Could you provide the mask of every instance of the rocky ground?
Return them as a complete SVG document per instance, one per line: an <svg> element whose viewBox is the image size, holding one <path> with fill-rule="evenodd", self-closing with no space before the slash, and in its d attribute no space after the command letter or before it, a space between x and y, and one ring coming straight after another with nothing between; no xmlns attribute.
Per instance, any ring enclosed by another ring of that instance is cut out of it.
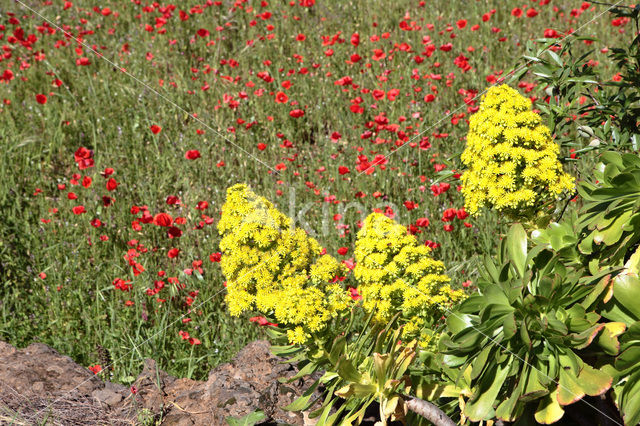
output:
<svg viewBox="0 0 640 426"><path fill-rule="evenodd" d="M44 344L36 343L20 350L0 341L0 424L28 425L35 424L66 425L120 425L141 424L152 425L161 420L163 425L226 425L225 417L231 416L238 418L260 409L267 415L264 424L304 424L303 415L280 409L295 399L311 383L299 380L289 384L278 381L280 377L290 377L296 373L295 367L270 353L267 341L256 341L245 347L231 362L219 366L211 371L207 381L174 378L158 368L154 360L146 359L144 368L133 385L135 392L123 385L102 381L91 372Z"/></svg>

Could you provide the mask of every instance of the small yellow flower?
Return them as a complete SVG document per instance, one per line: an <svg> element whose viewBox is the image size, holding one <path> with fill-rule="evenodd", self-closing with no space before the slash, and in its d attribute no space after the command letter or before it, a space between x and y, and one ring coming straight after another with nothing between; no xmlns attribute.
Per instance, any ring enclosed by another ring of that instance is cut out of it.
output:
<svg viewBox="0 0 640 426"><path fill-rule="evenodd" d="M426 346L433 337L433 332L424 330L434 326L436 322L451 306L464 298L464 292L452 290L449 286L450 278L446 275L444 264L429 257L430 248L418 244L414 236L407 234L406 228L379 213L373 213L367 217L357 237L355 252L356 264L354 274L360 285L359 291L363 299L363 306L366 311L374 313L374 318L377 322L384 323L400 312L404 339L418 339L422 346Z"/></svg>
<svg viewBox="0 0 640 426"><path fill-rule="evenodd" d="M292 220L279 211L266 199L255 194L245 185L240 184L229 188L218 227L221 237L220 248L223 254L220 264L227 281L227 292L226 301L231 314L237 316L246 311L257 310L264 315L273 316L280 325L286 329L290 343L302 344L314 333L322 332L330 320L349 310L353 303L348 291L342 286L332 282L336 276L345 276L345 267L331 256L321 254L322 249L316 240L307 236L303 229L292 228Z"/></svg>
<svg viewBox="0 0 640 426"><path fill-rule="evenodd" d="M553 142L550 131L542 122L542 118L532 110L531 100L520 95L515 89L503 85L490 88L483 97L478 112L471 117L466 147L461 157L462 161L468 168L461 177L462 183L462 192L465 198L465 209L472 214L477 214L482 207L494 208L512 218L532 216L547 201L558 198L562 193L573 191L574 179L563 171L562 165L558 160L559 146Z"/></svg>

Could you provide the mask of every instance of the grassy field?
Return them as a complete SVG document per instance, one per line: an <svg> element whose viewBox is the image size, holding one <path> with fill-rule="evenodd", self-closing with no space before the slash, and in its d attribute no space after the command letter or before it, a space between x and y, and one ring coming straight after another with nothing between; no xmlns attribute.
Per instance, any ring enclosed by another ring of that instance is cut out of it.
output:
<svg viewBox="0 0 640 426"><path fill-rule="evenodd" d="M20 0L0 7L0 100L0 338L22 347L34 341L44 342L87 366L112 366L105 376L124 383L132 381L145 357L154 357L162 368L177 376L200 378L261 333L248 318L230 318L225 312L223 278L219 269L217 222L227 187L243 181L292 216L334 254L349 264L359 222L374 209L382 209L435 248L435 256L446 263L457 287L474 280L475 253L489 251L504 227L494 216L465 217L455 173L471 113L475 111L479 95L521 62L527 40L566 35L575 30L598 39L591 46L601 67L607 67L606 48L628 40L632 29L610 19L605 7L578 1L433 0L396 2L380 1L182 1L177 4L115 1L27 2ZM518 89L537 100L545 94L532 75ZM455 175L442 181L441 174L452 169Z"/></svg>

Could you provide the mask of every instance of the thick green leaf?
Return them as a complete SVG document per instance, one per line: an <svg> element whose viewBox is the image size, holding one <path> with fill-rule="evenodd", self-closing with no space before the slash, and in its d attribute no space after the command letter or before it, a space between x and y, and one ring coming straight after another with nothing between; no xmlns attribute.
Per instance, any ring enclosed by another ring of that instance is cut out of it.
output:
<svg viewBox="0 0 640 426"><path fill-rule="evenodd" d="M640 320L640 278L624 274L620 274L614 278L614 283L613 287L614 297L624 308L635 316L636 320Z"/></svg>
<svg viewBox="0 0 640 426"><path fill-rule="evenodd" d="M315 401L311 399L314 393L320 382L317 380L313 385L308 388L304 393L290 404L284 407L283 406L283 410L292 411L300 411L307 410Z"/></svg>
<svg viewBox="0 0 640 426"><path fill-rule="evenodd" d="M507 235L507 248L510 259L521 277L522 275L523 277L526 266L527 254L527 235L522 225L516 222L510 229Z"/></svg>
<svg viewBox="0 0 640 426"><path fill-rule="evenodd" d="M617 337L624 332L626 327L624 323L620 322L611 322L606 324L600 335L598 336L597 343L608 355L617 356L620 350L620 343Z"/></svg>
<svg viewBox="0 0 640 426"><path fill-rule="evenodd" d="M523 381L521 380L516 386L512 395L498 406L496 410L496 417L504 421L512 422L516 419L522 415L524 404L518 404L520 396L521 395L523 386L522 385Z"/></svg>
<svg viewBox="0 0 640 426"><path fill-rule="evenodd" d="M504 317L503 324L503 332L505 340L511 339L518 331L518 327L516 321L514 313L511 313Z"/></svg>
<svg viewBox="0 0 640 426"><path fill-rule="evenodd" d="M585 363L578 377L578 381L581 387L587 395L594 396L600 395L606 392L611 386L613 379L610 375L600 370L597 370Z"/></svg>
<svg viewBox="0 0 640 426"><path fill-rule="evenodd" d="M455 312L451 312L447 317L446 321L448 330L452 333L456 334L465 329L472 326L472 316L467 314L459 314Z"/></svg>
<svg viewBox="0 0 640 426"><path fill-rule="evenodd" d="M494 366L492 374L485 374L476 391L473 398L467 404L464 409L464 413L470 420L474 421L487 420L493 417L494 413L493 405L503 385L509 370L508 365Z"/></svg>
<svg viewBox="0 0 640 426"><path fill-rule="evenodd" d="M557 393L558 391L558 403L561 405L569 405L578 401L584 397L585 393L579 384L576 376L569 370L562 368L560 370L558 386Z"/></svg>
<svg viewBox="0 0 640 426"><path fill-rule="evenodd" d="M524 389L523 394L520 398L521 401L526 402L532 401L538 399L543 396L548 394L549 390L540 383L539 376L541 374L537 369L533 368L529 368L528 374L526 378L525 388Z"/></svg>
<svg viewBox="0 0 640 426"><path fill-rule="evenodd" d="M337 371L341 378L349 382L356 383L361 382L362 376L358 370L354 367L351 361L344 356L342 356L339 360L336 366Z"/></svg>
<svg viewBox="0 0 640 426"><path fill-rule="evenodd" d="M334 392L339 397L347 399L351 397L360 398L368 397L376 394L377 390L376 386L372 384L351 383Z"/></svg>
<svg viewBox="0 0 640 426"><path fill-rule="evenodd" d="M239 418L228 417L225 419L229 426L252 426L266 419L266 416L263 411L259 410Z"/></svg>
<svg viewBox="0 0 640 426"><path fill-rule="evenodd" d="M532 342L529 333L528 333L526 321L522 321L520 325L520 330L519 328L520 333L520 337L523 343L524 343L530 350L532 346Z"/></svg>
<svg viewBox="0 0 640 426"><path fill-rule="evenodd" d="M636 367L640 370L640 344L629 347L621 352L615 361L615 368L620 371L624 372L629 369Z"/></svg>
<svg viewBox="0 0 640 426"><path fill-rule="evenodd" d="M346 336L338 336L334 341L331 350L329 354L329 359L331 363L335 365L340 357L343 353L345 349L346 343Z"/></svg>
<svg viewBox="0 0 640 426"><path fill-rule="evenodd" d="M535 416L536 421L542 424L551 424L557 422L562 418L564 411L558 402L558 390L554 391L554 392L542 398L538 405L538 407Z"/></svg>
<svg viewBox="0 0 640 426"><path fill-rule="evenodd" d="M479 377L484 370L488 359L491 354L494 347L489 345L481 351L472 363L471 379L474 380Z"/></svg>
<svg viewBox="0 0 640 426"><path fill-rule="evenodd" d="M620 408L625 424L630 426L640 424L640 370L636 370L629 378L622 390L620 398Z"/></svg>

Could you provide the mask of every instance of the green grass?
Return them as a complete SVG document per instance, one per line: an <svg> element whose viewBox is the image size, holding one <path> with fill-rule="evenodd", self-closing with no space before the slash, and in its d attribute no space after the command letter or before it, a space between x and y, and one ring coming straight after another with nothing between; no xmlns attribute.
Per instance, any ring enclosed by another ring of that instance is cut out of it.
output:
<svg viewBox="0 0 640 426"><path fill-rule="evenodd" d="M333 255L343 245L351 258L358 220L377 207L394 204L399 222L408 225L425 216L432 222L417 238L441 244L434 254L447 264L456 285L474 276L476 253L490 253L504 225L494 214L469 219L472 229L455 220L453 232L445 232L440 218L444 209L464 206L454 180L450 191L435 197L428 188L437 177L433 164L455 166L463 145L470 113L460 89L480 92L488 86L487 75L507 71L517 63L526 40L542 37L546 27L562 31L580 26L605 9L601 5L573 20L569 12L581 2L536 6L539 16L515 18L510 11L525 1L439 1L393 3L377 1L321 2L310 8L273 1L263 8L259 2L214 5L182 22L177 11L188 11L199 2L181 1L164 26L166 34L145 32L144 24L154 25L162 13L132 2L108 1L100 3L115 12L105 16L92 10L95 4L78 0L66 11L61 4L29 6L57 25L68 25L75 38L83 30L82 41L103 53L103 60L60 33L40 34L43 19L16 3L6 8L22 22L14 25L5 14L0 21L6 27L0 44L10 46L12 56L0 62L0 70L13 69L14 80L0 82L0 144L0 338L21 347L35 341L45 342L84 365L113 363L112 379L125 383L133 380L146 356L158 360L160 367L175 375L204 379L208 371L262 333L245 318L229 318L224 309L224 279L209 255L218 251L217 221L227 186L243 181L289 214L292 190L295 194L295 211L306 211L304 219L319 232L317 238ZM186 218L183 237L169 240L164 230L147 223L140 233L131 228L133 205ZM628 36L610 25L606 14L584 28L581 34L598 36L612 46ZM149 249L137 259L147 270L135 277L124 257L133 239ZM371 161L378 154L388 156L388 164L369 175L356 172L358 154ZM79 171L72 156L81 145L94 151L95 167ZM185 284L184 289L168 284L155 296L146 295L161 271ZM382 112L404 135L386 130L362 140L363 131L374 130ZM7 40L18 26L38 38L31 48ZM101 171L112 166L119 188L108 193ZM205 213L215 222L194 231L204 213L194 208L201 199L210 203ZM396 100L374 100L371 90L399 90ZM69 184L74 172L93 177L90 188ZM129 293L113 289L115 277L133 281ZM406 13L422 30L404 31L399 27ZM194 260L203 260L203 274L184 274ZM351 202L360 204L337 222L332 217ZM473 69L465 73L453 63L462 54ZM425 36L437 47L430 58L423 54ZM345 75L351 77L357 89L333 84ZM363 114L350 112L351 101L362 97ZM186 150L198 149L203 157L193 161L184 158ZM181 330L202 342L193 346L179 336ZM322 36L336 36L345 41L323 46ZM288 105L273 101L278 90L287 93ZM164 200L171 195L180 197L181 206L167 206ZM433 85L438 92L433 103L422 100ZM413 145L427 135L432 146L425 150ZM101 197L108 194L116 200L113 206L103 207ZM464 114L455 125L448 113L457 109ZM82 203L88 213L76 216L70 209ZM173 247L181 249L177 259L168 259L167 250ZM372 60L373 49L384 49L385 59ZM361 34L358 48L349 43L353 32ZM88 223L98 217L105 225L97 230ZM291 109L304 109L304 117L291 118ZM43 106L34 99L39 92L49 97ZM76 66L79 57L89 57L90 66ZM346 62L355 52L363 58L356 64ZM607 67L605 56L596 51L593 57ZM420 206L410 211L402 204L412 200ZM480 18L492 9L497 9L487 23ZM261 80L259 72L268 72L274 82ZM210 30L207 38L196 35L199 28ZM350 174L339 175L338 166L348 166ZM465 29L455 26L459 19L468 19ZM150 125L160 125L163 131L153 135ZM77 201L66 198L69 190L79 195ZM272 15L267 21L258 16L267 11ZM331 140L333 131L342 134L338 141ZM230 109L229 96L240 103ZM452 42L451 52L438 49ZM55 77L64 85L51 86ZM421 78L411 79L414 68ZM273 171L281 163L286 169Z"/></svg>

